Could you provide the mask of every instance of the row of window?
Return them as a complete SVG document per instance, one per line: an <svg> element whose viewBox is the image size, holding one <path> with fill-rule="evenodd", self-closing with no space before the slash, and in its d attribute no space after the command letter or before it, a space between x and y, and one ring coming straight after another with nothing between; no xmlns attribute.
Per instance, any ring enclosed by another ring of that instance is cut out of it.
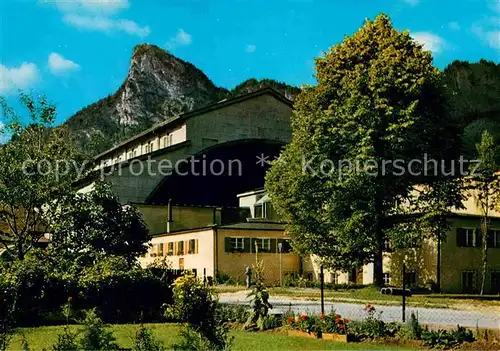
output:
<svg viewBox="0 0 500 351"><path fill-rule="evenodd" d="M172 133L162 137L159 142L159 148L164 148L173 145L173 135ZM143 151L141 154L146 154L150 153L154 151L155 142L151 141L141 147ZM126 159L131 159L137 157L138 148L132 149L134 150L129 150L126 154ZM112 159L113 164L119 162L124 161L123 157L119 156ZM104 166L110 165L111 160L103 161Z"/></svg>
<svg viewBox="0 0 500 351"><path fill-rule="evenodd" d="M189 254L195 254L199 253L198 243L198 239L189 239L191 240L183 241L169 242L165 243L153 244L150 250L150 257L176 256L179 256Z"/></svg>
<svg viewBox="0 0 500 351"><path fill-rule="evenodd" d="M273 219L278 219L278 217L272 206L271 202L265 202L260 204L254 205L254 218Z"/></svg>
<svg viewBox="0 0 500 351"><path fill-rule="evenodd" d="M286 239L266 238L235 237L225 237L225 252L234 253L253 253L257 252L276 253L290 253L292 250L290 240Z"/></svg>
<svg viewBox="0 0 500 351"><path fill-rule="evenodd" d="M457 228L457 246L462 247L481 247L483 238L482 239L481 230L477 228ZM490 248L500 248L500 230L488 230L487 246Z"/></svg>
<svg viewBox="0 0 500 351"><path fill-rule="evenodd" d="M473 294L478 293L478 275L476 271L463 271L461 275L461 285L463 293L469 293ZM490 273L490 294L500 294L500 272L496 271Z"/></svg>

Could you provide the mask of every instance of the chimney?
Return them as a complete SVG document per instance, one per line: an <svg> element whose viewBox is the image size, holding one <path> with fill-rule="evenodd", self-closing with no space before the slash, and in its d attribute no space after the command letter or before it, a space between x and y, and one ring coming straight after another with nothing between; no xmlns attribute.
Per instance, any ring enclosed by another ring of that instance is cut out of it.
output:
<svg viewBox="0 0 500 351"><path fill-rule="evenodd" d="M167 233L170 233L171 228L170 227L173 222L172 217L172 211L171 200L173 199L169 199L168 204L167 212L168 210L167 219Z"/></svg>

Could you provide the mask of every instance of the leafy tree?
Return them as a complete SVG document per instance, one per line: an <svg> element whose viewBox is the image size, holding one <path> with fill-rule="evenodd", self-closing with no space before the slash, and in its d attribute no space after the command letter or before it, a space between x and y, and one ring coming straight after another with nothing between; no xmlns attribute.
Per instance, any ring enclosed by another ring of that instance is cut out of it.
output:
<svg viewBox="0 0 500 351"><path fill-rule="evenodd" d="M481 163L480 168L471 176L471 187L476 196L476 201L481 213L482 261L483 265L482 270L482 277L480 291L481 296L484 292L488 260L488 245L490 240L489 235L489 225L490 211L494 210L499 205L500 183L500 179L498 173L499 166L496 161L497 147L493 138L487 130L484 130L481 141L477 146L477 156Z"/></svg>
<svg viewBox="0 0 500 351"><path fill-rule="evenodd" d="M51 220L53 224L53 248L58 256L78 266L87 266L102 257L110 255L124 257L129 264L134 263L137 257L147 252L147 244L151 237L139 211L134 207L129 205L123 206L113 194L108 184L98 182L92 191L85 194L79 193L67 198L60 208L52 213Z"/></svg>
<svg viewBox="0 0 500 351"><path fill-rule="evenodd" d="M440 73L432 64L432 54L423 50L421 45L413 41L408 33L395 30L387 16L381 14L373 21L369 20L354 34L333 47L323 57L316 59L317 86L306 87L296 100L296 111L292 121L293 133L292 141L266 175L266 187L278 212L289 224L290 231L294 238L294 246L299 252L317 254L326 266L333 269L349 270L370 262L374 262L374 280L377 285L383 285L382 257L385 241L389 240L394 246L406 246L427 236L442 236L446 215L451 205L461 206L459 184L449 177L450 160L456 157L458 129L445 113ZM425 156L429 159L440 160L439 164L424 164ZM420 160L419 167L408 163L413 159Z"/></svg>
<svg viewBox="0 0 500 351"><path fill-rule="evenodd" d="M27 252L36 246L41 237L49 231L49 223L44 219L45 214L58 206L60 200L66 196L71 190L71 182L77 178L78 166L82 164L81 156L77 153L70 140L67 129L63 127L52 128L56 114L55 107L42 96L35 99L28 95L21 93L20 102L27 112L28 118L21 118L0 96L0 105L7 122L4 132L8 132L13 136L7 144L0 145L0 235L0 244L18 259L23 259ZM29 119L29 124L23 123Z"/></svg>

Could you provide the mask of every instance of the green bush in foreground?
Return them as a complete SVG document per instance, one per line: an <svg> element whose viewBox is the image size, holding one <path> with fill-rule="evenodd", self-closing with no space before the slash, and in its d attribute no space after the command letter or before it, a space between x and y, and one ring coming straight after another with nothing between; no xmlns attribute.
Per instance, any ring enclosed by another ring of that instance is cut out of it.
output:
<svg viewBox="0 0 500 351"><path fill-rule="evenodd" d="M177 349L190 350L204 350L208 348L210 350L226 350L230 348L232 339L229 335L229 327L226 322L222 319L222 315L219 311L220 306L215 292L212 288L205 286L198 278L191 274L187 274L175 280L173 289L174 303L167 306L165 314L167 318L187 323L181 334L183 341L179 344L173 346Z"/></svg>

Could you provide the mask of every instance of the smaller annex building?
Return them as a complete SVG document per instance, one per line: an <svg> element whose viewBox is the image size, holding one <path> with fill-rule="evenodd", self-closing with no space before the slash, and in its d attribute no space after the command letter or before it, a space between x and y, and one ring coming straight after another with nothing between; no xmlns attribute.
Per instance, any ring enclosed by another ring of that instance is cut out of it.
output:
<svg viewBox="0 0 500 351"><path fill-rule="evenodd" d="M163 257L173 269L188 269L195 270L199 276L214 277L218 274L228 276L237 281L244 281L246 267L253 264L258 260L264 263L264 278L267 284L280 283L280 272L283 277L300 271L301 257L291 251L290 239L284 228L284 224L277 221L268 198L263 189L238 195L240 206L239 215L244 217L237 222L234 208L228 210L214 207L172 206L168 208L161 206L136 205L143 214L146 222L158 223L158 215L164 214L167 231L153 235L149 252L139 260L142 266L146 266ZM190 218L191 228L187 228L184 218ZM194 228L197 221L200 225ZM157 212L156 216L151 213Z"/></svg>

